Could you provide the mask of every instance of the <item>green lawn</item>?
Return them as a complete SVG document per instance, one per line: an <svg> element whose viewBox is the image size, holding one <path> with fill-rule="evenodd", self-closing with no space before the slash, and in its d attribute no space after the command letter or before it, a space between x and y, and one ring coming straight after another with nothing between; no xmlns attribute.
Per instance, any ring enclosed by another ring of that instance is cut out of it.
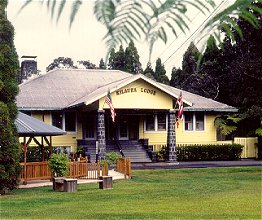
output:
<svg viewBox="0 0 262 220"><path fill-rule="evenodd" d="M239 167L237 168L216 168L194 169L150 170L133 171L133 178L129 180L119 180L113 183L113 189L109 190L102 190L98 189L98 184L92 184L78 185L78 192L74 193L53 192L51 187L45 187L34 189L23 189L15 190L12 195L1 197L1 219L101 219L211 219L261 219L261 175L262 167Z"/></svg>

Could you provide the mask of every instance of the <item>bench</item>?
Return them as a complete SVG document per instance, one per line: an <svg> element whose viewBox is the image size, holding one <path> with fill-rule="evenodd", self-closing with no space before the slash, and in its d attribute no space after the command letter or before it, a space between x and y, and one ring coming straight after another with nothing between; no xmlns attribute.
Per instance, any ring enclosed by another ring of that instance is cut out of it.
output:
<svg viewBox="0 0 262 220"><path fill-rule="evenodd" d="M77 179L73 179L62 177L58 177L53 179L53 189L54 191L65 192L76 192L77 190Z"/></svg>
<svg viewBox="0 0 262 220"><path fill-rule="evenodd" d="M112 180L112 176L99 176L99 189L112 189L113 187Z"/></svg>

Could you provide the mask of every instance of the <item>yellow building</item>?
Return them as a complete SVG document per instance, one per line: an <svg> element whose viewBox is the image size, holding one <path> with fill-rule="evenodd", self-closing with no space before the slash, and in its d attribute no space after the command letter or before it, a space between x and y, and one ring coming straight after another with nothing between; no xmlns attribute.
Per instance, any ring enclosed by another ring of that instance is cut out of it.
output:
<svg viewBox="0 0 262 220"><path fill-rule="evenodd" d="M170 161L176 160L175 149L176 144L213 144L218 142L214 119L218 114L238 111L234 107L162 84L152 80L141 74L133 75L125 72L114 70L101 70L57 69L19 85L20 91L17 97L17 105L20 111L26 112L43 121L66 131L66 135L53 138L53 147L67 147L73 150L78 146L83 146L86 152L91 155L93 161L95 154L103 155L106 151L121 150L125 156L131 157L133 161L150 161L141 144L153 146L156 151L161 145L168 145ZM182 91L184 110L183 121L179 120L179 127L175 125L177 110L176 101ZM114 123L112 121L109 105L104 101L109 91L116 115Z"/></svg>

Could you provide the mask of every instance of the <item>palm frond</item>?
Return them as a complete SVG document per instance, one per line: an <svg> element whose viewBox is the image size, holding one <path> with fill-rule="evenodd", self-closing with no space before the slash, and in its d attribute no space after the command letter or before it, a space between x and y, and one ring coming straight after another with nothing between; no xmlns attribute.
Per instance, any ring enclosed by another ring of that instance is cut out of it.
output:
<svg viewBox="0 0 262 220"><path fill-rule="evenodd" d="M20 8L17 14L21 13L21 11L29 5L33 0L28 0L24 2L24 3ZM42 2L43 2L43 1L42 0Z"/></svg>
<svg viewBox="0 0 262 220"><path fill-rule="evenodd" d="M233 4L228 7L221 12L217 14L207 22L202 31L202 34L205 30L208 34L216 32L218 37L217 39L221 38L221 32L224 30L233 42L235 39L235 35L237 34L242 38L243 38L243 34L240 27L238 25L232 18L238 18L240 17L251 24L253 27L258 28L259 22L258 18L254 15L253 15L252 11L256 11L257 13L262 14L262 10L260 7L256 6L253 4L254 0L236 0ZM258 0L256 1L262 3L262 0Z"/></svg>
<svg viewBox="0 0 262 220"><path fill-rule="evenodd" d="M70 16L70 20L69 29L71 29L73 23L76 15L78 11L80 6L82 3L82 1L80 0L76 0L72 3L72 7Z"/></svg>
<svg viewBox="0 0 262 220"><path fill-rule="evenodd" d="M66 0L62 0L60 3L57 14L57 17L56 22L58 23L59 20L61 16L66 3Z"/></svg>

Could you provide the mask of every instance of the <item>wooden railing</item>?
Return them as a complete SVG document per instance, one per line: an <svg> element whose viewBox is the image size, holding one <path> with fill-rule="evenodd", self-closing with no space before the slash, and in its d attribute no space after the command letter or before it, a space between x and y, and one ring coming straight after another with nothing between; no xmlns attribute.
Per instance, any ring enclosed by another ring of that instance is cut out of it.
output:
<svg viewBox="0 0 262 220"><path fill-rule="evenodd" d="M101 166L99 160L98 163L88 163L87 159L86 158L84 159L79 161L75 161L69 162L68 169L68 173L67 177L73 178L90 179L98 179L101 175L103 176L108 175L108 166L103 165ZM47 161L43 161L45 162L34 162L20 163L20 164L22 168L20 178L24 183L29 180L38 180L51 179L52 175Z"/></svg>
<svg viewBox="0 0 262 220"><path fill-rule="evenodd" d="M117 160L116 167L116 171L121 173L124 174L126 180L126 178L131 178L131 160L127 158L121 158Z"/></svg>
<svg viewBox="0 0 262 220"><path fill-rule="evenodd" d="M20 163L22 169L21 172L21 180L25 181L30 180L35 180L50 179L51 177L51 172L48 166L47 160L43 162L36 162Z"/></svg>

